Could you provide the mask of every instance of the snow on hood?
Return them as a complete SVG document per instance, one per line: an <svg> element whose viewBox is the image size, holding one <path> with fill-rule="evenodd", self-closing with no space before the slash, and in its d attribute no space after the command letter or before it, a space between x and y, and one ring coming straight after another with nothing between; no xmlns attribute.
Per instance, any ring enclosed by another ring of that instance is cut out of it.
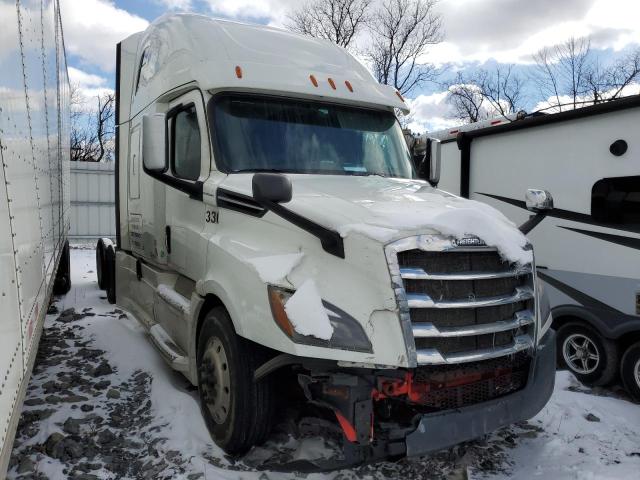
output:
<svg viewBox="0 0 640 480"><path fill-rule="evenodd" d="M527 239L510 220L497 210L483 203L458 197L433 188L425 181L395 179L372 176L308 175L289 175L293 185L293 200L285 205L290 209L322 225L337 230L344 238L353 233L359 233L384 244L404 236L420 233L438 233L460 239L474 234L490 246L496 247L503 257L509 261L524 264L532 262L532 251L524 249ZM230 175L224 183L226 187L242 193L251 194L251 175Z"/></svg>

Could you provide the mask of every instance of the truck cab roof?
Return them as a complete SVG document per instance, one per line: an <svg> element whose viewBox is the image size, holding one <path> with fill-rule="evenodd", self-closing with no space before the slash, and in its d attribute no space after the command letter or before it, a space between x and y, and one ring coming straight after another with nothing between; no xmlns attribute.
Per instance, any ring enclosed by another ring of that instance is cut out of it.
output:
<svg viewBox="0 0 640 480"><path fill-rule="evenodd" d="M133 65L132 85L121 85L123 96L130 94L133 116L147 105L176 88L195 83L200 89L212 92L227 90L269 93L276 95L313 97L377 108L409 110L403 98L390 86L379 84L362 63L343 49L326 40L318 39L270 27L217 19L195 14L171 14L160 17L143 32L135 34L122 41L123 61Z"/></svg>

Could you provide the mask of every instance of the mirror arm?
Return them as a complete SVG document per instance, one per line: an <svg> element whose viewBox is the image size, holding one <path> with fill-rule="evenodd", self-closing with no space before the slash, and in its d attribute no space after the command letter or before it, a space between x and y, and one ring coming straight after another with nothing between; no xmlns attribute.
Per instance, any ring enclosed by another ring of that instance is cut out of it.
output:
<svg viewBox="0 0 640 480"><path fill-rule="evenodd" d="M312 221L290 210L278 203L263 199L260 203L264 208L271 211L291 223L313 235L320 239L322 247L326 252L341 258L345 259L344 244L343 239L338 232L327 228Z"/></svg>
<svg viewBox="0 0 640 480"><path fill-rule="evenodd" d="M548 213L548 211L541 211L532 216L524 223L518 228L525 236L531 231L539 224L544 220Z"/></svg>

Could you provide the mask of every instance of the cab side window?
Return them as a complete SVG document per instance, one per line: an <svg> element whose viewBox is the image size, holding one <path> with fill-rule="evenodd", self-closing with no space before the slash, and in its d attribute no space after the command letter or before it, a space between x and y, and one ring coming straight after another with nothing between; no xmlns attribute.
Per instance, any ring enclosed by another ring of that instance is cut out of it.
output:
<svg viewBox="0 0 640 480"><path fill-rule="evenodd" d="M640 176L631 176L627 177L606 178L596 182L592 189L592 216L597 220L602 222L636 226L640 226Z"/></svg>
<svg viewBox="0 0 640 480"><path fill-rule="evenodd" d="M197 180L200 175L201 165L201 138L195 105L189 105L184 107L180 107L169 119L171 126L171 146L170 150L171 154L171 169L174 176L188 180Z"/></svg>

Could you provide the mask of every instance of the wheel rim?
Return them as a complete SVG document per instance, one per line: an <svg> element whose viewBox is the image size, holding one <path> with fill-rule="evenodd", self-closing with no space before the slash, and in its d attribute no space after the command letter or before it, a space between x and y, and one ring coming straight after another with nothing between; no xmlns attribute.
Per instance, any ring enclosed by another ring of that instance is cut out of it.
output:
<svg viewBox="0 0 640 480"><path fill-rule="evenodd" d="M562 351L564 359L569 368L577 373L585 375L593 373L598 367L600 363L600 355L597 346L590 338L585 335L576 333L568 336L564 341Z"/></svg>
<svg viewBox="0 0 640 480"><path fill-rule="evenodd" d="M221 341L217 336L209 339L204 350L201 363L201 387L203 394L203 400L214 421L218 424L224 423L229 413L231 400L230 393L230 377L226 353Z"/></svg>
<svg viewBox="0 0 640 480"><path fill-rule="evenodd" d="M634 369L634 376L636 384L640 389L640 359L638 359L635 364Z"/></svg>

